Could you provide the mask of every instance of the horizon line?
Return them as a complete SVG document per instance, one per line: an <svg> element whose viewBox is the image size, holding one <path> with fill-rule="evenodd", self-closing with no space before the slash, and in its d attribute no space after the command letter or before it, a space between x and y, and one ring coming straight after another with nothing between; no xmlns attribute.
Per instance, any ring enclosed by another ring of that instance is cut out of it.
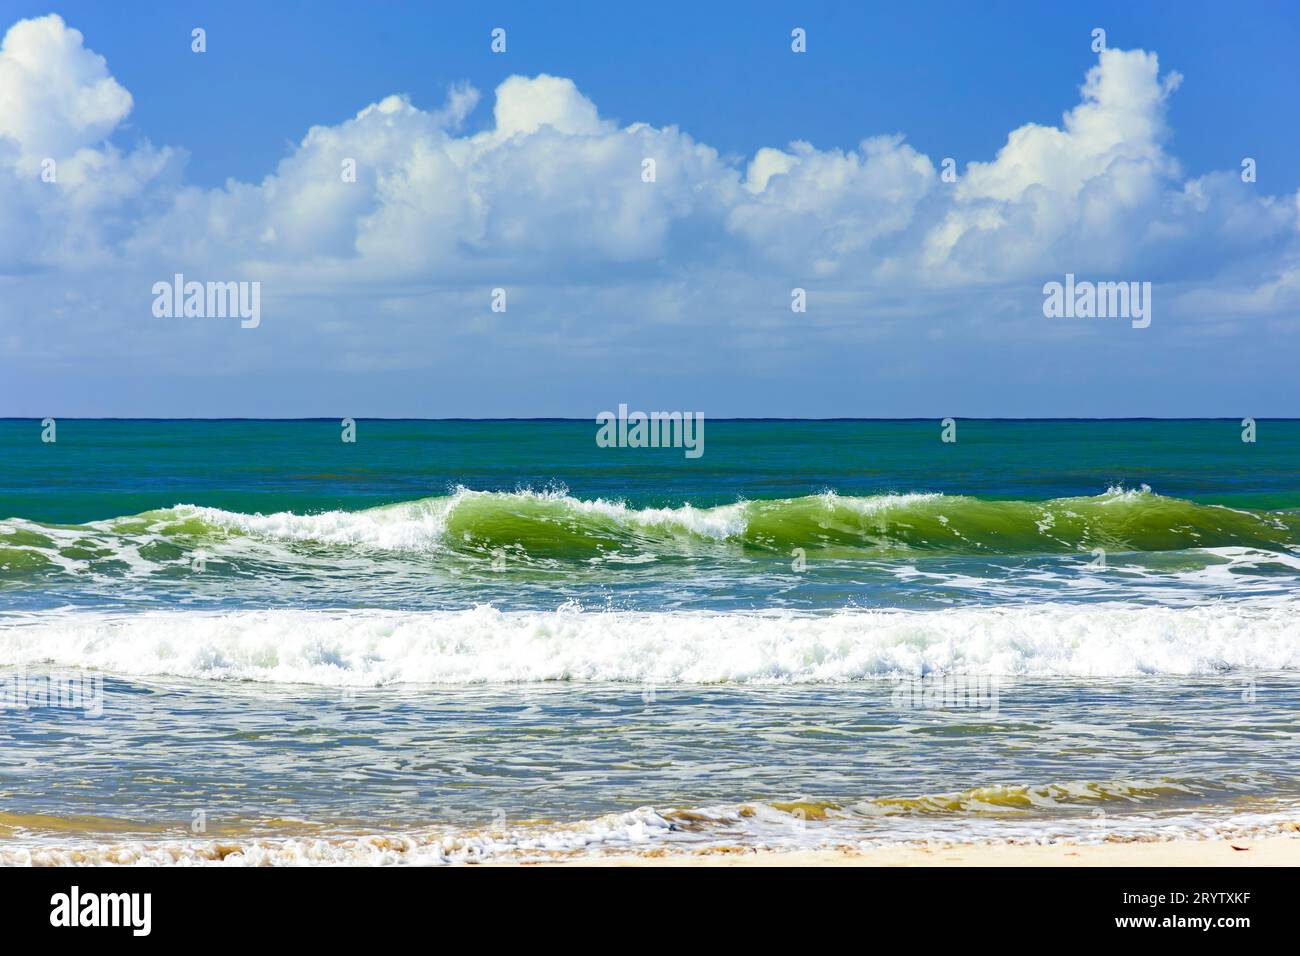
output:
<svg viewBox="0 0 1300 956"><path fill-rule="evenodd" d="M481 422L596 423L596 417L524 416L476 417L343 416L261 417L235 416L67 416L52 415L44 417L66 421L140 422L338 422L350 417L353 421L408 422ZM1019 417L1011 416L914 416L880 417L839 416L825 417L775 416L705 416L705 421L726 422L932 422L952 418L957 421L1020 422L1123 422L1242 421L1238 416L1104 416L1100 417L1054 416ZM44 420L35 416L0 416L0 422L39 422ZM1300 417L1284 416L1245 416L1257 421L1300 421Z"/></svg>

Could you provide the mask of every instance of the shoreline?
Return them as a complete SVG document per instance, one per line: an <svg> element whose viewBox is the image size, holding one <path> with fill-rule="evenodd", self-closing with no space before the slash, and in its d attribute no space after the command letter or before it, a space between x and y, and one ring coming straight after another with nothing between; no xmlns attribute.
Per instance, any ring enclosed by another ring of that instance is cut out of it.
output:
<svg viewBox="0 0 1300 956"><path fill-rule="evenodd" d="M664 846L589 852L580 849L528 850L486 855L449 853L435 841L423 845L390 835L303 842L262 838L144 843L72 843L27 847L9 845L0 837L0 867L178 865L297 866L301 865L515 867L585 866L604 867L676 866L877 867L1144 867L1209 867L1300 866L1300 823L1294 823L1279 832L1246 836L1115 839L1100 843L1050 842L909 843L878 846L849 844L808 849L716 844L708 847Z"/></svg>
<svg viewBox="0 0 1300 956"><path fill-rule="evenodd" d="M906 845L862 849L776 850L738 848L687 853L613 854L601 857L507 861L478 864L484 866L592 866L601 867L680 866L726 867L738 866L787 867L1043 867L1066 866L1101 867L1217 867L1300 866L1300 837L1277 835L1246 839L1187 839L1111 842L1099 844L1023 844L993 843L926 846Z"/></svg>

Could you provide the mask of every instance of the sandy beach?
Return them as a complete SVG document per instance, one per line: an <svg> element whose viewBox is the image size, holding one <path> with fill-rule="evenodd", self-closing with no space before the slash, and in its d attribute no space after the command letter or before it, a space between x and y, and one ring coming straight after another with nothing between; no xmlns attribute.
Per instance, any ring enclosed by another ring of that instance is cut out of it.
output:
<svg viewBox="0 0 1300 956"><path fill-rule="evenodd" d="M1166 866L1211 867L1300 866L1300 836L1275 836L1240 840L1186 840L1110 843L1095 845L1049 844L1044 845L962 844L935 847L903 846L856 851L844 850L796 851L792 852L743 850L651 855L615 855L592 858L499 864L537 866L842 866L846 867L1005 866L1074 866L1097 867Z"/></svg>

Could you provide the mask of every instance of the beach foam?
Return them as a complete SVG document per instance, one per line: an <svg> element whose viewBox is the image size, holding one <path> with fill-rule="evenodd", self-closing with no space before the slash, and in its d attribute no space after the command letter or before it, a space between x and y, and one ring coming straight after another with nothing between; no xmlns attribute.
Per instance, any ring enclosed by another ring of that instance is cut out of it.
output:
<svg viewBox="0 0 1300 956"><path fill-rule="evenodd" d="M127 615L65 609L14 615L0 621L0 666L51 666L101 669L110 673L348 686L430 683L462 684L547 681L675 683L826 683L933 673L1022 676L1108 677L1157 674L1200 675L1235 670L1285 670L1300 667L1300 609L1293 600L1180 608L1074 604L919 611L844 611L835 614L589 611L567 606L551 612L503 611L487 605L463 611L273 610L139 612Z"/></svg>
<svg viewBox="0 0 1300 956"><path fill-rule="evenodd" d="M869 822L833 814L824 816L757 803L678 810L645 807L567 824L511 824L483 829L421 828L349 835L236 837L205 839L125 839L98 843L84 836L11 839L0 847L0 866L162 865L214 866L337 865L438 865L499 862L588 861L611 855L656 857L694 854L837 849L855 851L901 846L1103 844L1181 840L1245 839L1295 833L1297 808L1210 814L1191 812L1166 815L1139 811L1122 815L1049 820L1010 816L990 819L955 818L948 827L929 816L902 826L894 819L889 828L872 835Z"/></svg>

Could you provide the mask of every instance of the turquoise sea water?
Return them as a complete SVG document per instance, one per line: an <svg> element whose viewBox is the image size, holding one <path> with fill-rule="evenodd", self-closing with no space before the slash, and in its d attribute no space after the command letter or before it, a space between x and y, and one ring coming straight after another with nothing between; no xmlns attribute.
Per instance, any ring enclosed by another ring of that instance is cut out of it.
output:
<svg viewBox="0 0 1300 956"><path fill-rule="evenodd" d="M359 421L351 444L333 421L58 421L56 442L43 442L40 422L0 420L0 695L0 860L50 859L93 844L122 859L420 861L648 847L811 845L925 839L1097 839L1169 832L1226 833L1295 819L1300 789L1291 770L1300 698L1300 421L1261 420L1250 444L1239 421L959 421L953 443L937 421L707 421L701 458L677 448L598 448L593 421Z"/></svg>

